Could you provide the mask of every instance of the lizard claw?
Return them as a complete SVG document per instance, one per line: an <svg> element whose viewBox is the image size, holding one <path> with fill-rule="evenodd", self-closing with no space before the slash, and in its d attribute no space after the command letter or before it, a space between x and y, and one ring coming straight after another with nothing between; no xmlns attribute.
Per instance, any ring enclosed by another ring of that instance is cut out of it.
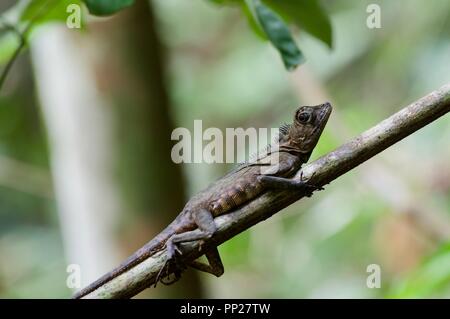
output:
<svg viewBox="0 0 450 319"><path fill-rule="evenodd" d="M172 242L173 241L168 241L166 244L168 254L169 258L170 259L174 259L176 256L176 254L182 255L182 251L179 248L177 244Z"/></svg>
<svg viewBox="0 0 450 319"><path fill-rule="evenodd" d="M204 245L206 244L205 240L199 240L198 252L199 251L201 251L202 250Z"/></svg>
<svg viewBox="0 0 450 319"><path fill-rule="evenodd" d="M166 269L166 273L168 270L165 268L168 268L168 260L166 260L164 264L159 271L155 279L155 281L153 286L154 288L158 285L156 284L161 281L162 283L162 276L161 276L164 269Z"/></svg>
<svg viewBox="0 0 450 319"><path fill-rule="evenodd" d="M301 184L305 191L305 195L306 197L310 197L312 196L314 191L320 190L324 190L325 189L321 186L318 186L309 184L306 182L304 182L303 175L303 171L301 171L300 174L300 180L299 184ZM315 174L315 172L314 172L309 179L311 179Z"/></svg>
<svg viewBox="0 0 450 319"><path fill-rule="evenodd" d="M313 192L319 190L319 191L325 189L321 186L319 186L308 184L308 182L304 182L303 176L303 172L304 171L300 172L300 180L298 183L300 187L301 185L302 190L306 191L305 192L305 196L307 197L311 197L313 194ZM315 172L314 172L309 179L310 179L314 176Z"/></svg>
<svg viewBox="0 0 450 319"><path fill-rule="evenodd" d="M155 282L153 287L156 287L157 283L160 282L165 285L170 285L174 283L180 279L181 278L181 274L184 269L182 268L180 264L175 262L174 265L175 268L173 272L174 276L175 277L171 280L166 281L165 278L170 278L170 274L169 271L171 259L167 259L163 266L161 268L156 277ZM164 276L163 272L165 272Z"/></svg>
<svg viewBox="0 0 450 319"><path fill-rule="evenodd" d="M310 197L312 196L314 191L323 190L325 189L321 186L317 186L304 183L306 184L302 185L305 187L305 195L306 197Z"/></svg>
<svg viewBox="0 0 450 319"><path fill-rule="evenodd" d="M182 263L178 262L178 255L182 255L182 253L178 246L174 242L168 241L166 245L168 257L164 264L161 268L156 277L154 287L156 287L157 283L160 282L165 285L169 285L174 283L180 279L182 271L186 268ZM172 262L174 271L173 270L174 278L171 280L167 281L163 278L170 278L170 263ZM163 271L165 273L163 276Z"/></svg>
<svg viewBox="0 0 450 319"><path fill-rule="evenodd" d="M182 252L176 244L174 246L175 252L179 254L180 255L182 255Z"/></svg>
<svg viewBox="0 0 450 319"><path fill-rule="evenodd" d="M172 284L176 282L181 278L180 273L175 273L175 275L173 279L171 280L167 280L167 282L164 278L168 278L167 279L171 276L168 275L165 277L160 279L160 282L165 285L167 286Z"/></svg>

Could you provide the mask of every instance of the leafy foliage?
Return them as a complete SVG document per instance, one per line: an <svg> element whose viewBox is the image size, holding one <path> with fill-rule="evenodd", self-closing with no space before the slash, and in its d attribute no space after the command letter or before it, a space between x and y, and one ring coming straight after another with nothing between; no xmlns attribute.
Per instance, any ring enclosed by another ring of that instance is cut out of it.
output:
<svg viewBox="0 0 450 319"><path fill-rule="evenodd" d="M29 3L23 11L20 18L22 22L28 22L33 21L33 25L36 25L52 21L65 21L67 17L68 13L66 11L68 6L72 4L81 5L81 0L60 0L56 1L42 0L34 0L29 2Z"/></svg>
<svg viewBox="0 0 450 319"><path fill-rule="evenodd" d="M3 25L0 31L0 64L6 64L13 57L17 50L21 50L21 37L27 39L35 27L48 22L62 22L66 20L68 15L67 11L68 5L82 5L82 0L34 0L32 1L28 1L24 7L21 2L20 2L9 10L16 12L18 12L18 18L16 23Z"/></svg>
<svg viewBox="0 0 450 319"><path fill-rule="evenodd" d="M99 16L104 16L113 14L121 10L134 4L134 0L56 0L34 0L29 2L23 12L21 19L25 21L33 19L38 23L50 21L50 20L63 21L67 18L66 8L72 4L80 5L84 3L91 14Z"/></svg>
<svg viewBox="0 0 450 319"><path fill-rule="evenodd" d="M29 29L26 31L32 31L35 27L48 22L65 22L68 16L67 8L71 5L80 5L85 4L91 14L102 16L113 14L133 4L135 0L33 0L27 2L25 6L20 2L10 10L19 10L19 20L15 26L16 30L9 28L4 28L0 30L0 65L9 61L19 46L19 33L21 29ZM29 33L22 36L28 37Z"/></svg>
<svg viewBox="0 0 450 319"><path fill-rule="evenodd" d="M134 4L134 0L83 0L88 8L90 13L99 16L104 16L113 14L121 10Z"/></svg>
<svg viewBox="0 0 450 319"><path fill-rule="evenodd" d="M330 20L325 12L316 0L303 1L293 0L209 0L212 2L223 5L239 5L249 21L250 25L257 35L269 40L279 52L287 69L291 70L305 61L304 57L294 40L288 27L286 21L294 24L323 42L331 49L332 43L332 33Z"/></svg>
<svg viewBox="0 0 450 319"><path fill-rule="evenodd" d="M252 29L262 38L270 41L280 54L286 69L292 70L306 60L297 45L286 23L292 23L304 30L331 47L332 41L331 25L327 15L320 5L317 0L302 1L292 0L208 0L221 5L239 5L246 16ZM28 23L32 22L33 26L52 21L64 21L67 17L67 7L71 4L85 4L91 14L99 16L108 16L134 4L135 0L34 0L28 2L21 15L21 22ZM5 52L11 52L11 41L3 41L9 45L9 49L1 50Z"/></svg>
<svg viewBox="0 0 450 319"><path fill-rule="evenodd" d="M264 0L265 3L286 18L287 21L293 23L313 36L325 43L328 47L332 48L332 32L331 23L327 14L326 13L317 1L309 1L287 0L280 1L278 0Z"/></svg>
<svg viewBox="0 0 450 319"><path fill-rule="evenodd" d="M298 48L289 30L281 18L273 11L258 0L247 0L247 2L252 2L253 7L252 7L255 17L269 39L280 53L285 66L289 70L293 69L305 60L301 52Z"/></svg>

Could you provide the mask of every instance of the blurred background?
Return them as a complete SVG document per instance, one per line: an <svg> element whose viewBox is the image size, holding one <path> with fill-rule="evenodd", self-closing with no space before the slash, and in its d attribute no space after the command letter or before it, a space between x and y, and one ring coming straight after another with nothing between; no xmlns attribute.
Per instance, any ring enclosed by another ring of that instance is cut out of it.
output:
<svg viewBox="0 0 450 319"><path fill-rule="evenodd" d="M293 34L307 61L293 72L287 72L275 48L257 37L239 8L214 4L207 0L138 0L135 5L109 18L86 17L84 30L69 29L62 23L47 23L34 31L29 45L14 65L0 94L0 298L67 298L73 293L66 285L68 264L80 264L83 286L108 271L163 229L179 212L189 197L232 167L224 164L174 164L170 157L172 130L176 127L193 128L194 119L203 119L203 127L275 127L290 120L296 106L331 101L335 109L311 160L316 159L415 100L450 81L450 2L445 0L357 1L323 1L324 8L331 20L333 49L294 26ZM450 118L448 114L328 185L325 190L293 205L219 247L226 273L220 278L188 270L178 284L145 290L139 297L296 298L361 298L450 297L450 168ZM366 26L368 4L377 2L381 9L381 29L371 29ZM381 271L381 288L367 288L368 265L379 264ZM0 62L5 66L11 46L0 44ZM0 12L7 12L17 1L1 1Z"/></svg>

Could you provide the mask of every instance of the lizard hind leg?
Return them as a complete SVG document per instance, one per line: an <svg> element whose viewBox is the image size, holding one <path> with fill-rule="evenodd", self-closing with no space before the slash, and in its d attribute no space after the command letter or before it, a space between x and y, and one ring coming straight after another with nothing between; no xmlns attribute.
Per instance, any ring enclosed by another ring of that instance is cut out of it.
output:
<svg viewBox="0 0 450 319"><path fill-rule="evenodd" d="M182 271L186 269L186 266L177 257L177 253L181 256L181 252L177 246L178 243L200 240L207 240L214 234L217 228L214 221L214 218L210 211L204 209L200 209L193 214L194 221L198 228L195 230L177 234L170 237L166 243L168 258L165 264L161 269L157 276L156 283L160 281L164 284L172 284L180 278ZM190 265L194 268L220 276L223 272L223 267L219 256L217 259L218 253L217 249L205 254L210 264L210 265L203 264L198 261L194 261ZM169 262L173 263L175 278L168 282L162 280L163 277L169 277ZM161 275L165 269L166 276Z"/></svg>
<svg viewBox="0 0 450 319"><path fill-rule="evenodd" d="M214 218L211 212L205 209L201 209L193 213L193 219L198 229L192 231L188 231L183 233L176 234L169 238L166 244L168 254L170 259L175 258L177 251L181 256L181 252L177 246L180 243L193 241L200 240L206 240L212 237L212 235L216 232L217 228L214 221Z"/></svg>
<svg viewBox="0 0 450 319"><path fill-rule="evenodd" d="M220 277L224 272L224 268L217 247L214 247L206 251L205 255L209 264L206 264L196 260L193 261L188 265L195 269L215 275L216 277Z"/></svg>

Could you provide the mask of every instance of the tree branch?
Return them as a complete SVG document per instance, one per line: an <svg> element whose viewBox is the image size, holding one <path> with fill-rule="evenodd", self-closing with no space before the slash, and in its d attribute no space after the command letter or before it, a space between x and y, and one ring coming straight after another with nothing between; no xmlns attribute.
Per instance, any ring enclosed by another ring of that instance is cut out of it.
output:
<svg viewBox="0 0 450 319"><path fill-rule="evenodd" d="M450 111L450 84L447 84L401 110L330 153L307 165L302 170L302 177L312 184L322 186L332 181L407 136L444 115ZM215 219L218 228L217 232L206 245L200 248L198 241L181 245L182 261L191 261L201 256L209 245L219 245L252 226L264 220L303 197L303 194L295 193L291 191L280 191L276 192L268 192L239 209L231 213L220 216ZM163 250L84 297L85 298L129 298L153 284L158 273L167 260L167 251ZM299 170L294 178L301 178Z"/></svg>

